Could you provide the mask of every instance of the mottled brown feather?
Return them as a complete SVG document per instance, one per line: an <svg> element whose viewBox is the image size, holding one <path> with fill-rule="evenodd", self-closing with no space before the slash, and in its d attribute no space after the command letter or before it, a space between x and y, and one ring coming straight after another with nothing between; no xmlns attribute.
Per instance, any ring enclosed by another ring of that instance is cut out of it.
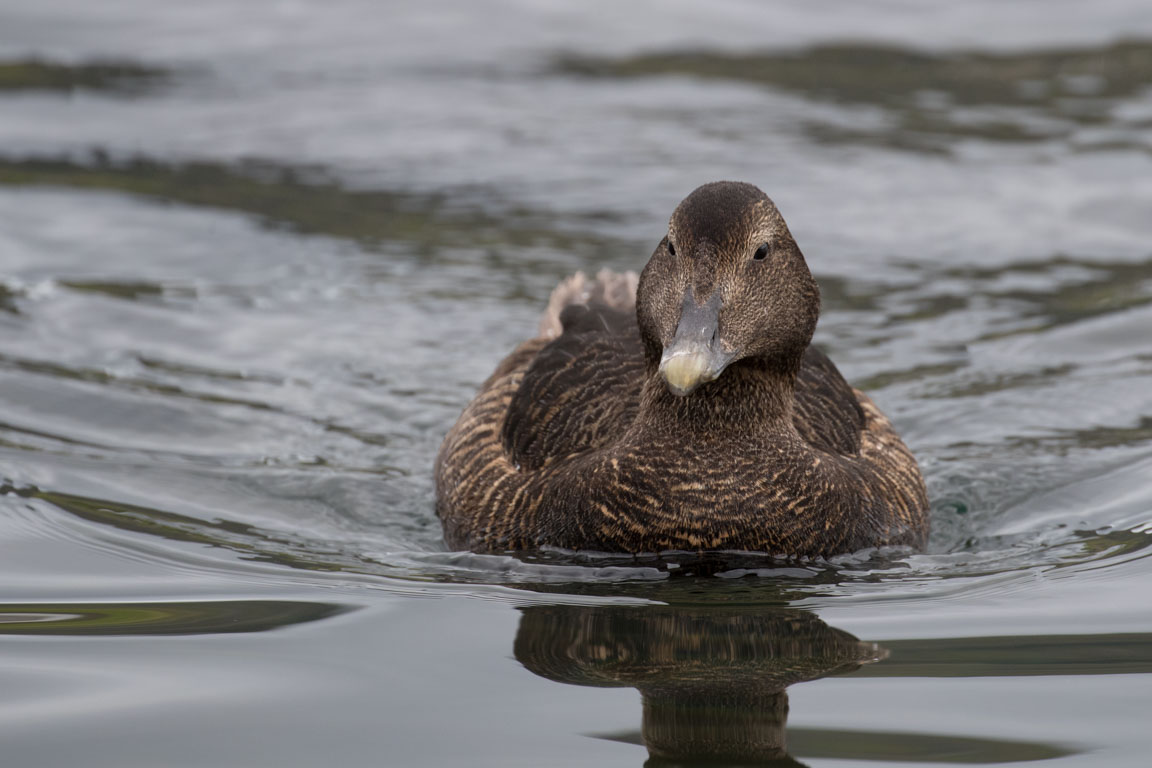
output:
<svg viewBox="0 0 1152 768"><path fill-rule="evenodd" d="M782 347L781 355L796 354L791 365L776 366L769 358L740 360L686 398L670 394L654 368L652 347L633 310L634 294L618 288L636 281L603 273L591 285L583 276L560 285L540 327L547 335L526 342L501 363L445 439L436 465L437 507L449 546L480 551L532 550L542 547L639 553L672 550L743 550L789 555L829 555L884 545L922 546L928 530L926 493L916 462L887 419L865 394L851 388L825 354L807 345L808 326L796 326L802 346ZM781 302L818 301L818 293L784 293Z"/></svg>
<svg viewBox="0 0 1152 768"><path fill-rule="evenodd" d="M599 304L567 306L560 314L561 335L546 345L531 360L521 384L511 402L502 429L502 442L512 462L522 470L540 469L559 459L600 448L620 433L621 425L629 424L636 415L641 389L646 373L642 346L634 313ZM865 415L852 390L828 357L815 347L807 348L797 380L793 421L799 434L812 445L826 451L849 455L858 454Z"/></svg>
<svg viewBox="0 0 1152 768"><path fill-rule="evenodd" d="M505 359L447 436L437 464L438 509L449 545L481 551L526 550L545 546L631 552L725 549L822 556L884 544L922 546L926 530L926 498L917 465L889 422L866 395L849 387L825 355L813 349L805 355L796 387L795 436L754 457L735 455L715 457L709 446L687 446L674 435L652 436L641 445L625 438L636 415L644 369L638 341L614 331L616 321L597 332L581 320L555 340L533 339ZM812 463L818 459L830 471L817 482ZM701 509L701 519L676 513L686 509ZM585 309L586 314L606 316L612 309Z"/></svg>

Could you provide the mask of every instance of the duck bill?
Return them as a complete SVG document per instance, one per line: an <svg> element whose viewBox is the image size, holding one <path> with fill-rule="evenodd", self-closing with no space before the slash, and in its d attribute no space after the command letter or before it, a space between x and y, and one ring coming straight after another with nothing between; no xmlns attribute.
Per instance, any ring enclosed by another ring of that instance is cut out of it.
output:
<svg viewBox="0 0 1152 768"><path fill-rule="evenodd" d="M702 306L696 304L689 291L685 296L680 319L674 338L664 349L659 370L669 389L674 395L687 396L702 384L715 380L735 357L735 353L726 351L719 340L718 320L721 301L718 293Z"/></svg>

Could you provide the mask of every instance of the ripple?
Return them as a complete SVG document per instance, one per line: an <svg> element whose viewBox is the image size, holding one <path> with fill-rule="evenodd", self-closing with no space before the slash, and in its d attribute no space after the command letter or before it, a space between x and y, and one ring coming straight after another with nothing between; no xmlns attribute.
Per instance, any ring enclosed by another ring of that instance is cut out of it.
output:
<svg viewBox="0 0 1152 768"><path fill-rule="evenodd" d="M350 611L352 607L338 604L283 601L228 600L155 603L144 602L124 603L74 603L70 604L12 603L0 605L0 635L112 636L117 635L189 635L263 632L297 624L323 620Z"/></svg>
<svg viewBox="0 0 1152 768"><path fill-rule="evenodd" d="M57 508L92 524L178 542L205 544L248 561L307 572L372 578L381 588L407 591L406 584L504 586L543 592L638 597L678 603L703 588L714 596L767 604L839 595L882 600L898 595L945 596L1009 595L1035 575L1057 569L1118 566L1149 555L1152 538L1142 496L1130 499L1128 528L1087 529L1033 518L1028 530L987 534L979 544L968 541L954 553L918 554L897 549L868 551L826 560L772 558L754 553L664 553L659 555L629 556L556 551L517 556L440 552L433 520L405 531L393 524L374 531L351 525L338 537L330 527L299 525L292 530L223 519L213 520L110 500L11 486L7 491ZM719 576L714 587L699 587L692 575ZM133 538L114 546L129 550L149 544ZM214 567L226 572L232 567L225 556ZM747 589L732 589L735 582L747 582ZM1107 510L1109 519L1117 519L1117 510Z"/></svg>
<svg viewBox="0 0 1152 768"><path fill-rule="evenodd" d="M0 91L34 91L72 93L79 91L97 91L123 96L141 96L155 91L168 83L175 73L164 68L127 61L96 61L72 64L37 58L0 59Z"/></svg>
<svg viewBox="0 0 1152 768"><path fill-rule="evenodd" d="M1137 137L1141 126L1127 123L1115 106L1120 102L1142 96L1152 75L1152 42L1128 40L1095 47L1076 47L1007 52L961 51L934 53L907 47L853 42L820 45L792 51L745 53L678 49L617 58L578 56L561 57L554 69L560 73L587 77L644 78L675 75L764 85L854 107L865 105L884 108L888 119L870 130L866 114L844 122L806 121L802 127L817 142L862 144L891 149L933 153L946 152L960 139L979 139L997 142L1041 142L1063 139L1078 141L1078 128L1110 124ZM1131 146L1152 152L1146 142L1136 139Z"/></svg>

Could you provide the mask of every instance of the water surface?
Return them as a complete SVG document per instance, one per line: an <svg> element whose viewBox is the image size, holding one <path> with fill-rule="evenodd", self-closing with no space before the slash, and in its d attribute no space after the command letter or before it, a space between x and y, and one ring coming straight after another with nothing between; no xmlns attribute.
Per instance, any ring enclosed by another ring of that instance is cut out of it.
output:
<svg viewBox="0 0 1152 768"><path fill-rule="evenodd" d="M1152 144L1152 20L1139 3L820 4L546 3L201 2L88 4L0 2L0 733L12 764L169 765L677 765L703 759L810 766L1022 762L1125 767L1146 761L1152 641ZM554 283L574 270L641 268L676 202L698 184L721 177L756 182L776 200L820 282L825 305L816 340L894 419L925 470L934 507L927 552L869 551L826 562L733 561L696 577L649 559L480 556L445 550L433 511L431 467L440 439L499 358L530 333Z"/></svg>

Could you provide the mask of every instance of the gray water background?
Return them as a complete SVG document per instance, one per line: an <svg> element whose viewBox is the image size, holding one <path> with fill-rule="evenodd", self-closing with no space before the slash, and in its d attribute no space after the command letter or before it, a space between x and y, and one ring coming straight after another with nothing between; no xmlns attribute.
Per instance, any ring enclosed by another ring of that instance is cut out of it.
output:
<svg viewBox="0 0 1152 768"><path fill-rule="evenodd" d="M561 606L574 621L596 621L628 606L681 606L685 617L723 605L750 617L798 608L881 649L859 670L790 688L791 754L809 766L1041 760L1068 765L1146 765L1152 694L1152 178L1152 11L1142 2L911 3L591 2L76 2L0 3L0 735L7 765L63 765L643 765L640 695L633 689L568 685L538 676L512 650L539 606ZM530 333L552 286L575 269L640 269L677 201L698 184L723 177L755 182L776 200L822 286L825 306L816 341L894 420L925 470L933 503L933 537L926 553L864 553L824 563L764 563L710 577L680 579L651 564L488 557L445 551L433 511L431 465L442 436L499 358Z"/></svg>

